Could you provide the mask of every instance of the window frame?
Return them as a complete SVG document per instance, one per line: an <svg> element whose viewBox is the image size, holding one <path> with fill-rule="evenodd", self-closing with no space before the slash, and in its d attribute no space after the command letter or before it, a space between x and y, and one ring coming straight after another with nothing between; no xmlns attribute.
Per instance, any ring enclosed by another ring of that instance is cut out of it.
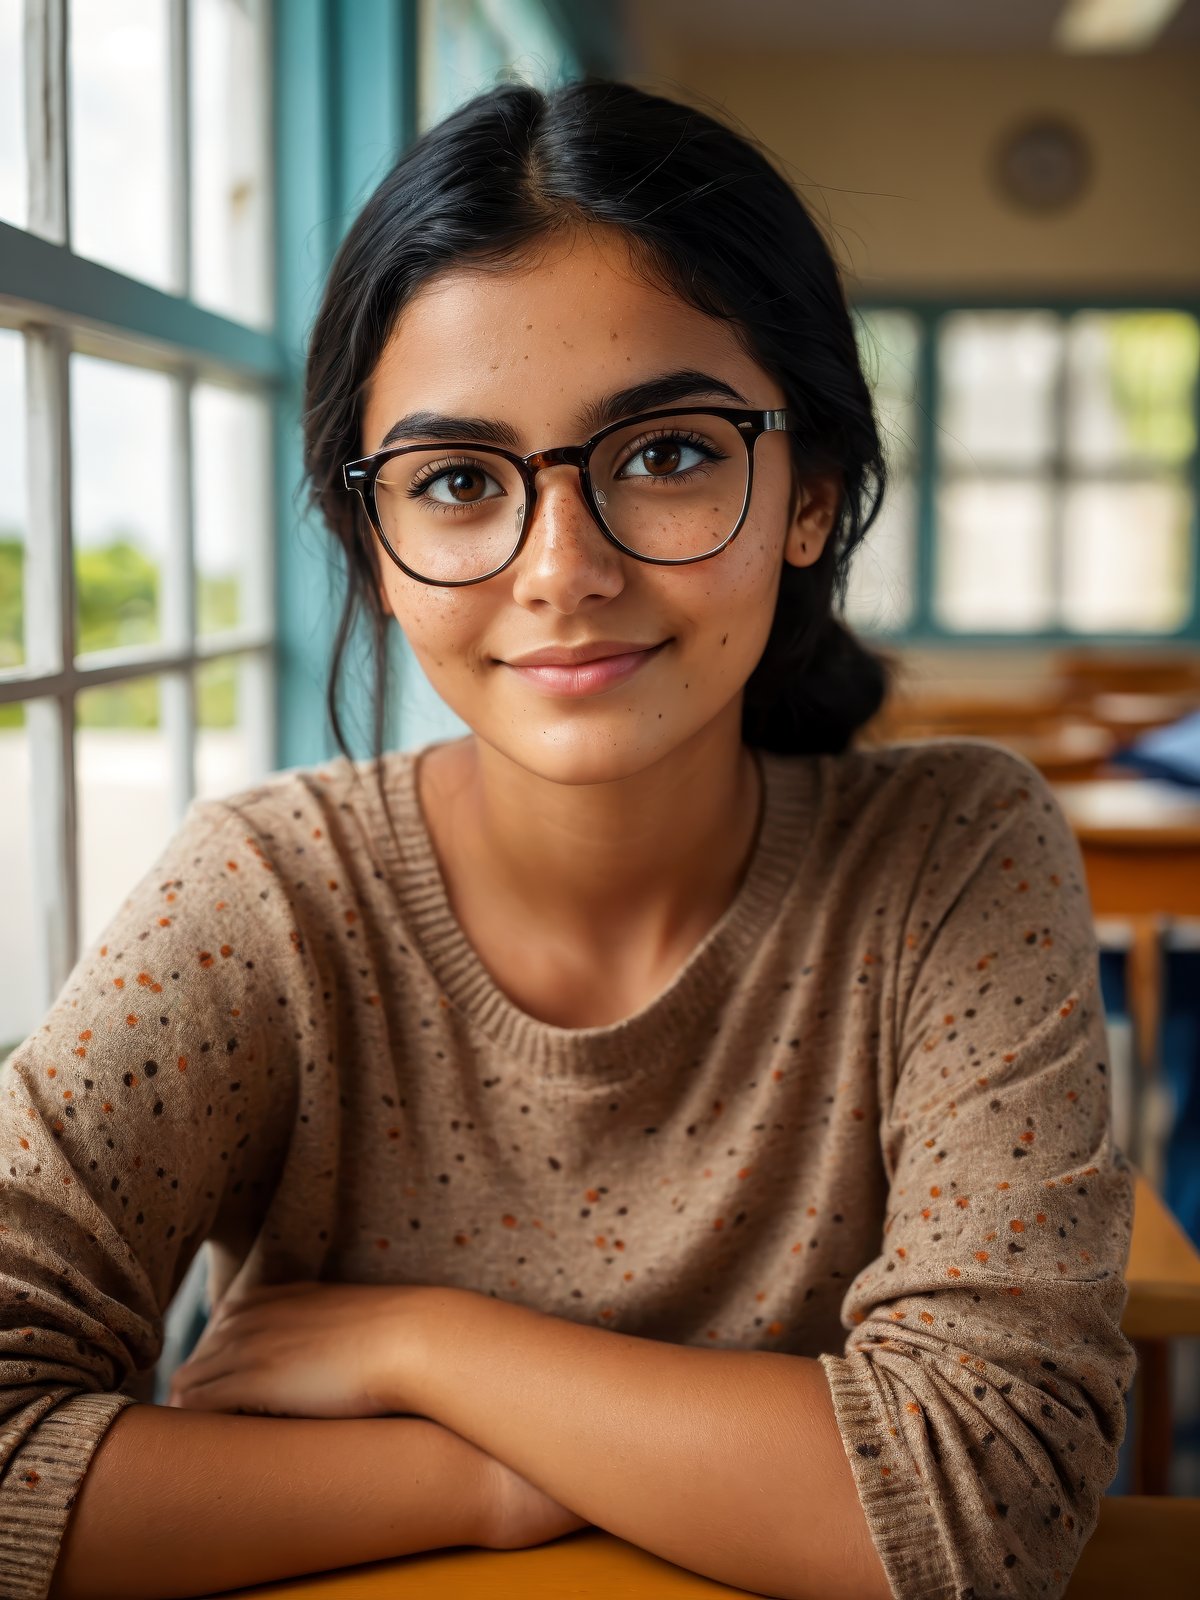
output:
<svg viewBox="0 0 1200 1600"><path fill-rule="evenodd" d="M160 682L160 730L168 747L170 812L177 826L195 793L196 672L208 662L236 657L268 771L276 766L277 624L275 558L278 475L271 460L263 462L272 504L264 536L266 616L259 624L199 635L196 606L193 390L203 380L257 395L268 405L271 440L277 440L279 399L286 366L276 328L253 327L198 304L191 297L189 0L164 0L169 6L173 276L177 292L167 292L73 252L70 227L68 0L26 0L24 73L28 195L25 227L0 221L0 327L20 334L24 347L27 486L25 537L25 662L0 671L0 704L23 703L37 803L29 809L34 874L34 1015L45 1012L79 958L81 935L75 717L77 697L88 689L153 676ZM173 504L162 576L161 640L76 660L70 361L75 352L163 372L170 377ZM276 144L268 119L264 204L272 315L278 314L274 291ZM268 108L273 104L274 5L265 0L261 90ZM0 1059L17 1042L0 1040Z"/></svg>
<svg viewBox="0 0 1200 1600"><path fill-rule="evenodd" d="M918 324L918 352L914 401L915 429L913 475L916 503L912 571L912 611L905 626L893 628L855 626L862 635L889 643L969 648L998 646L1008 648L1115 646L1152 651L1200 643L1200 383L1194 399L1198 443L1190 461L1192 568L1191 610L1183 627L1169 632L1075 630L1059 627L1030 630L958 630L940 623L934 607L938 552L937 500L940 484L962 474L942 471L937 448L940 409L937 362L938 335L945 320L962 312L1048 312L1064 319L1081 312L1114 313L1144 311L1175 311L1200 319L1200 300L1163 294L1062 296L965 294L954 297L898 293L853 296L853 312L898 312L912 316ZM1058 482L1063 464L1061 452L1050 461L1047 472ZM1055 561L1061 553L1061 528L1055 524Z"/></svg>

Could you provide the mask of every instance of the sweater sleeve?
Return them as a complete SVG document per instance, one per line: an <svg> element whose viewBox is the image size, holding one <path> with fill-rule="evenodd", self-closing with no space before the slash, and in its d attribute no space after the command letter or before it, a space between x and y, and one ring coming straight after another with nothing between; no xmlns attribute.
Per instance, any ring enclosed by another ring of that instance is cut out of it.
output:
<svg viewBox="0 0 1200 1600"><path fill-rule="evenodd" d="M844 1351L820 1356L872 1536L896 1596L909 1600L1061 1596L1098 1516L1099 1499L1115 1474L1135 1357L1120 1328L1132 1214L1132 1172L1111 1136L1107 1044L1095 938L1079 848L1049 785L1029 762L995 745L953 740L925 762L943 797L900 936L893 1052L880 1075L881 1152L890 1190L879 1253L856 1277L843 1303Z"/></svg>
<svg viewBox="0 0 1200 1600"><path fill-rule="evenodd" d="M223 1205L235 1208L269 1183L275 1151L287 1134L294 1080L273 1013L301 984L293 918L268 858L239 813L223 802L196 800L160 856L74 967L46 1018L0 1065L0 1588L4 1600L43 1600L80 1481L107 1426L137 1396L122 1391L134 1376L152 1369L162 1349L164 1312Z"/></svg>

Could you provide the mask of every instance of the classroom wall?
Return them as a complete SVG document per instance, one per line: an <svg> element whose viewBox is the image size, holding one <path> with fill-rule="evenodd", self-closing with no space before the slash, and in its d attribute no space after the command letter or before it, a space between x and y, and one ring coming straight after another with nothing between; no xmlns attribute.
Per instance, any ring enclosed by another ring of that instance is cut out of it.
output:
<svg viewBox="0 0 1200 1600"><path fill-rule="evenodd" d="M675 98L711 95L777 153L819 214L830 218L844 265L864 292L908 291L953 296L966 292L1200 293L1200 50L1180 49L1116 57L994 52L932 54L690 49L685 29L659 29L653 6L631 7L628 77ZM1072 120L1087 137L1094 156L1092 185L1079 202L1059 216L1022 213L999 192L989 173L998 141L1011 126L1038 112L1055 112Z"/></svg>

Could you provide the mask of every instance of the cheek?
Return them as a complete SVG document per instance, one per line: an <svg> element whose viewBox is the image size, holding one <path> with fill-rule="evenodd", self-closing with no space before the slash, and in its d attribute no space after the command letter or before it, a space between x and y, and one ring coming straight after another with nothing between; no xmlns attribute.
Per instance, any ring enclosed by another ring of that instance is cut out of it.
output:
<svg viewBox="0 0 1200 1600"><path fill-rule="evenodd" d="M480 657L479 646L487 631L487 611L478 600L450 591L415 585L411 587L422 591L415 594L410 591L395 599L394 616L414 653L431 680L452 673L480 673L486 664Z"/></svg>
<svg viewBox="0 0 1200 1600"><path fill-rule="evenodd" d="M675 599L677 610L689 618L699 672L723 683L747 678L761 656L772 625L781 578L781 554L775 548L778 541L747 525L728 549L710 563L699 563L689 574Z"/></svg>

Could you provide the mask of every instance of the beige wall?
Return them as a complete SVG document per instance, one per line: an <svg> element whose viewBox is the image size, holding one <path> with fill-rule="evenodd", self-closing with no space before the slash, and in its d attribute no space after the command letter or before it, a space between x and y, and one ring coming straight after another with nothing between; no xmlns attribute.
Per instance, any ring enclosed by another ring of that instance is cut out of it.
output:
<svg viewBox="0 0 1200 1600"><path fill-rule="evenodd" d="M1079 59L1054 54L738 53L720 49L688 54L686 33L655 34L652 5L633 8L638 21L628 77L673 98L710 95L780 157L810 203L835 224L835 249L862 292L921 291L949 296L965 291L1200 293L1200 50ZM1093 147L1092 187L1073 208L1056 217L1021 214L997 192L989 173L998 137L1032 112L1060 112L1077 123Z"/></svg>

